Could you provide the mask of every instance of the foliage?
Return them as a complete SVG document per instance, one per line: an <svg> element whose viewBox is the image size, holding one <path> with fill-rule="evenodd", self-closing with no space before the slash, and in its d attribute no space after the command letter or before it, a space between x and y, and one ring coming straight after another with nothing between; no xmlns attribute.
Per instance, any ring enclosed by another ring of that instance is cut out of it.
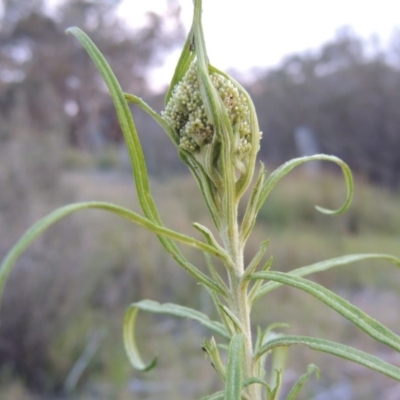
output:
<svg viewBox="0 0 400 400"><path fill-rule="evenodd" d="M52 224L70 213L83 209L98 208L114 213L139 225L156 234L161 244L177 263L199 282L211 297L220 321L210 320L208 316L193 309L173 304L161 304L147 300L133 303L126 312L123 331L126 351L133 366L143 371L153 368L157 362L156 358L146 364L140 356L134 335L137 313L141 310L188 318L198 321L218 336L205 339L203 346L223 384L223 390L207 397L211 399L277 399L281 391L287 348L294 344L302 344L321 352L325 352L347 359L400 381L400 368L379 358L343 344L313 337L281 334L282 324L272 324L265 329L259 328L253 344L250 313L254 302L282 284L294 287L309 294L343 316L377 341L400 351L400 337L357 307L321 285L304 278L309 274L372 258L385 259L400 267L400 260L393 256L382 254L349 255L309 265L287 272L270 272L272 261L263 261L268 243L262 242L259 249L248 264L244 265L244 247L255 225L257 215L275 185L294 168L309 161L331 161L341 168L345 180L347 192L343 205L336 210L317 207L324 214L338 214L348 210L353 192L353 179L347 164L335 156L319 155L293 159L266 176L266 169L262 165L254 183L253 176L261 137L253 104L246 91L230 77L209 64L201 24L201 0L195 3L193 23L172 81L176 85L167 93L166 104L172 104L179 111L183 101L176 87L187 79L190 67L193 62L198 86L191 95L199 97L195 104L207 118L212 128L212 135L199 138L196 130L190 130L191 145L182 142L182 124L174 127L170 124L171 114L166 118L158 115L136 96L124 94L112 71L102 55L87 35L77 28L68 29L78 38L93 60L104 78L114 103L131 159L137 194L144 216L117 205L101 202L75 203L58 209L33 225L5 257L0 272L0 284L2 289L16 260L29 245ZM136 103L153 117L164 129L178 149L179 155L195 176L220 240L205 226L195 223L194 227L203 235L203 241L167 228L163 224L151 192L142 149L127 101ZM184 255L176 243L185 244L204 253L209 273L203 272ZM288 396L293 400L316 369L310 366L308 370L294 385ZM217 75L241 94L237 97L229 90L217 91L211 75ZM251 185L252 190L244 209L242 220L238 223L238 211L240 200ZM174 111L175 115L193 122L191 115ZM232 112L242 107L247 108L243 114ZM266 365L267 358L272 361Z"/></svg>

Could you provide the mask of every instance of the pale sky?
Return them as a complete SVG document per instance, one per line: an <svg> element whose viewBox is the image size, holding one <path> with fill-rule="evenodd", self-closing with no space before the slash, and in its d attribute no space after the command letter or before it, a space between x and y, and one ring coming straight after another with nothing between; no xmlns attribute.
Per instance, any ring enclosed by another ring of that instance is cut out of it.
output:
<svg viewBox="0 0 400 400"><path fill-rule="evenodd" d="M234 68L243 72L254 66L263 67L277 65L286 55L305 50L316 49L323 43L333 37L339 28L348 25L360 36L368 38L375 34L385 43L396 28L400 29L400 0L280 0L276 1L260 0L203 0L203 23L210 62L221 69ZM150 9L160 13L167 8L167 0L123 0L120 12L133 26L143 23L146 11ZM187 30L190 27L193 7L192 0L178 0L182 10L181 16ZM168 58L163 70L154 72L154 79L162 82L173 70L178 54Z"/></svg>

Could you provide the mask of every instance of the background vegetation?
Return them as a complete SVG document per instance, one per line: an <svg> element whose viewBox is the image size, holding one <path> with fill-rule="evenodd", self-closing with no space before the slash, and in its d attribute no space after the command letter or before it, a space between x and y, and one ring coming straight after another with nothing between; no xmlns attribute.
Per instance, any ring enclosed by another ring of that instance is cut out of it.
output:
<svg viewBox="0 0 400 400"><path fill-rule="evenodd" d="M176 399L198 398L219 386L215 374L199 348L206 332L195 325L172 319L142 316L141 343L145 343L146 355L160 354L159 368L148 374L137 374L131 370L122 347L121 330L123 312L129 303L143 298L177 302L211 313L211 304L188 275L163 253L156 239L144 231L108 215L95 211L76 215L52 227L21 259L8 283L0 314L0 398L6 400L65 399ZM80 46L64 34L65 27L74 24L86 30L106 55L125 89L147 98L156 109L162 110L163 96L149 93L144 71L159 62L163 53L180 44L183 35L178 10L171 5L170 15L149 15L147 26L138 32L127 29L114 15L118 1L64 1L53 15L48 13L43 1L4 0L0 31L0 259L30 224L54 208L75 200L108 200L138 209L113 108L91 63ZM345 216L332 218L316 213L314 203L333 208L342 201L344 187L335 172L320 166L312 170L302 169L281 183L265 204L247 250L249 260L262 240L270 237L269 253L274 256L274 269L287 270L329 257L362 251L399 254L400 224L399 178L400 160L400 33L388 49L374 47L345 29L331 41L312 53L293 55L273 70L264 71L251 87L264 135L260 156L271 168L304 150L296 141L296 128L307 126L314 148L340 156L354 168L357 178L354 206ZM212 226L192 178L186 175L167 137L141 113L134 110L153 181L153 189L167 225L197 235L190 222ZM399 355L388 353L304 293L281 287L268 304L260 300L254 315L256 323L289 322L293 333L319 335L367 349L400 365ZM314 381L304 399L399 399L400 389L396 383L350 364L303 349L292 349L286 381L289 385L310 361L322 367L322 380ZM393 267L373 262L314 276L317 281L336 290L397 332L398 322L400 275ZM193 251L190 256L196 265L204 265L201 255ZM150 334L149 323L157 326L157 335Z"/></svg>

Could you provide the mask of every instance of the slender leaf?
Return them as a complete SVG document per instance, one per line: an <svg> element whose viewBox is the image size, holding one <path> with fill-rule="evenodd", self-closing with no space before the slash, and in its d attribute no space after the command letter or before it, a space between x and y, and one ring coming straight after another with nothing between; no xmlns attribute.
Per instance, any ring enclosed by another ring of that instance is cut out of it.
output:
<svg viewBox="0 0 400 400"><path fill-rule="evenodd" d="M238 201L242 196L249 186L253 178L256 159L260 146L261 135L256 112L253 102L247 91L233 78L224 72L211 65L209 67L210 72L219 74L234 84L237 88L246 98L250 113L251 150L246 167L246 172L242 174L236 184L236 197Z"/></svg>
<svg viewBox="0 0 400 400"><path fill-rule="evenodd" d="M257 252L249 264L246 268L243 278L245 279L247 276L251 275L255 271L262 259L266 252L267 248L269 244L269 240L264 240L266 241L261 242L259 250Z"/></svg>
<svg viewBox="0 0 400 400"><path fill-rule="evenodd" d="M154 367L158 361L156 356L151 362L147 364L143 362L137 346L135 336L136 318L139 310L160 314L169 315L177 317L186 318L199 322L204 326L229 341L229 336L222 324L216 321L212 321L204 314L190 308L170 303L161 304L151 300L143 300L130 305L125 314L123 329L123 336L125 348L131 364L138 370L146 371Z"/></svg>
<svg viewBox="0 0 400 400"><path fill-rule="evenodd" d="M165 100L165 104L169 103L170 98L177 83L182 80L183 77L189 68L195 56L194 51L195 44L194 40L193 31L193 21L192 26L189 32L181 54L174 72L174 74L167 92Z"/></svg>
<svg viewBox="0 0 400 400"><path fill-rule="evenodd" d="M221 305L222 310L233 324L236 332L243 332L243 328L238 318L227 306L223 305Z"/></svg>
<svg viewBox="0 0 400 400"><path fill-rule="evenodd" d="M225 398L225 391L219 391L211 395L201 398L201 400L221 400Z"/></svg>
<svg viewBox="0 0 400 400"><path fill-rule="evenodd" d="M124 93L125 99L130 103L138 105L145 112L154 119L167 134L170 138L173 143L178 146L179 144L178 140L172 128L168 124L161 116L139 97L132 94Z"/></svg>
<svg viewBox="0 0 400 400"><path fill-rule="evenodd" d="M226 371L225 394L225 400L240 400L241 398L242 383L243 369L243 353L244 337L241 333L233 336L229 345L228 354L228 362Z"/></svg>
<svg viewBox="0 0 400 400"><path fill-rule="evenodd" d="M342 170L346 185L347 191L346 200L340 208L336 210L331 210L318 206L315 207L321 212L327 214L341 214L349 208L353 195L354 185L351 171L347 164L337 157L323 154L317 154L317 155L302 157L293 159L287 162L278 168L269 176L264 185L262 193L259 200L258 208L260 208L268 196L270 192L279 181L292 170L298 166L311 161L329 161L337 164Z"/></svg>
<svg viewBox="0 0 400 400"><path fill-rule="evenodd" d="M209 342L206 338L203 343L203 348L207 353L211 360L212 364L212 365L218 374L222 381L225 381L226 372L226 368L225 365L222 360L220 354L219 349L214 337L211 337L210 341Z"/></svg>
<svg viewBox="0 0 400 400"><path fill-rule="evenodd" d="M102 76L108 88L115 107L131 161L134 178L140 204L146 217L157 224L162 226L163 224L159 215L153 198L151 194L149 180L143 152L137 132L125 95L109 65L99 50L86 34L78 28L74 27L66 31L73 34L80 42L92 59ZM176 244L171 239L161 236L157 236L164 247L183 268L197 278L199 276L195 267L190 264L180 251ZM201 281L206 285L210 285L212 281L210 279ZM210 287L216 288L215 284Z"/></svg>
<svg viewBox="0 0 400 400"><path fill-rule="evenodd" d="M233 133L232 129L226 108L216 89L212 83L209 74L209 64L201 20L202 4L201 0L195 0L195 7L193 29L195 45L197 72L201 97L204 104L206 114L214 127L215 136L211 145L202 147L205 152L210 151L208 158L209 162L209 169L210 173L216 173L214 150L217 140L220 144L219 155L219 163L223 184L223 195L221 200L222 208L222 215L226 221L227 233L232 241L234 233L232 228L236 223L235 178L235 169L232 163L234 159L234 147L232 139Z"/></svg>
<svg viewBox="0 0 400 400"><path fill-rule="evenodd" d="M138 310L138 308L129 309L129 311L125 315L123 327L123 336L126 353L131 363L134 368L140 371L147 371L153 368L157 365L158 358L154 357L148 364L144 363L138 349L134 335Z"/></svg>
<svg viewBox="0 0 400 400"><path fill-rule="evenodd" d="M212 251L215 255L216 250L212 247L206 244L158 225L143 217L131 211L111 203L101 202L82 202L68 205L57 209L41 219L31 226L9 252L4 259L0 267L0 293L2 293L6 280L17 259L36 238L53 224L61 219L74 212L85 209L100 209L112 212L117 215L144 227L149 230L158 234L169 237L206 252ZM223 294L224 290L216 283L194 266L190 265L187 267L198 280L202 282L207 286L212 287L219 292Z"/></svg>
<svg viewBox="0 0 400 400"><path fill-rule="evenodd" d="M370 336L378 341L387 345L400 352L400 337L380 323L358 308L343 298L322 286L316 283L303 278L280 272L261 272L252 274L251 279L267 279L279 282L286 285L292 286L308 293L319 300L323 302L328 306L356 325Z"/></svg>
<svg viewBox="0 0 400 400"><path fill-rule="evenodd" d="M263 164L261 164L257 178L252 190L246 209L242 222L240 231L241 243L245 244L254 226L257 216L258 211L257 207L258 201L262 193L262 190L264 186L266 170Z"/></svg>
<svg viewBox="0 0 400 400"><path fill-rule="evenodd" d="M268 342L256 355L257 358L261 357L264 353L268 352L277 347L296 345L305 345L314 350L331 354L339 357L359 364L388 376L396 380L400 381L400 368L392 365L384 361L379 358L359 350L352 347L346 346L336 342L305 336L296 336L289 335L285 336L281 336Z"/></svg>
<svg viewBox="0 0 400 400"><path fill-rule="evenodd" d="M273 389L272 390L273 399L278 399L279 395L282 385L282 375L286 365L288 353L288 349L284 347L280 347L274 349L272 353L272 359L270 377L270 385Z"/></svg>
<svg viewBox="0 0 400 400"><path fill-rule="evenodd" d="M309 275L313 273L325 271L329 269L346 265L362 261L373 260L379 260L388 261L400 267L400 259L391 255L380 253L369 253L365 254L358 254L342 256L326 260L296 269L287 273L291 275L302 277ZM283 285L281 282L268 282L260 288L254 298L254 302L269 292Z"/></svg>
<svg viewBox="0 0 400 400"><path fill-rule="evenodd" d="M351 171L347 164L337 157L323 154L317 154L317 155L302 157L293 159L285 163L272 172L264 183L261 192L257 197L257 201L247 208L243 220L245 223L242 228L241 237L247 239L255 223L256 218L255 217L270 193L277 183L292 170L296 167L301 165L307 162L319 160L327 161L335 163L341 168L345 181L347 192L346 200L341 207L336 210L330 210L316 205L317 210L325 214L337 214L345 212L349 207L351 203L353 195L354 185Z"/></svg>
<svg viewBox="0 0 400 400"><path fill-rule="evenodd" d="M297 397L300 392L303 388L304 386L310 379L315 372L316 377L317 375L318 380L320 376L320 372L318 367L312 364L310 364L307 369L307 372L300 377L296 382L290 391L288 395L286 400L296 400Z"/></svg>

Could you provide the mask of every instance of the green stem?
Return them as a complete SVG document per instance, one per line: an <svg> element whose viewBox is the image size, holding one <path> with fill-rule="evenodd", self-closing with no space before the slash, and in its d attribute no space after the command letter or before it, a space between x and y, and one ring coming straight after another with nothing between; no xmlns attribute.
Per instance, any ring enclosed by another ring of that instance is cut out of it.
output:
<svg viewBox="0 0 400 400"><path fill-rule="evenodd" d="M243 379L246 380L256 376L254 368L253 357L254 359L250 316L251 312L251 306L247 292L247 282L243 283L244 269L243 247L240 239L237 219L236 217L233 224L228 221L224 224L223 232L221 234L226 250L230 256L235 269L229 271L230 296L229 303L229 307L239 322L245 338L244 343L244 358ZM261 400L260 385L250 385L245 389L243 394L245 394L249 400Z"/></svg>

